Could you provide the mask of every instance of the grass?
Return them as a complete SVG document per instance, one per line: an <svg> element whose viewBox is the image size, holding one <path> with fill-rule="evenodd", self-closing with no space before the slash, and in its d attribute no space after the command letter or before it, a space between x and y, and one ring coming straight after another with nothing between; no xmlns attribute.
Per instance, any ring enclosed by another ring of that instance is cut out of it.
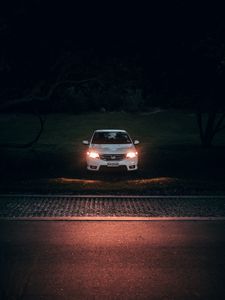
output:
<svg viewBox="0 0 225 300"><path fill-rule="evenodd" d="M0 188L2 192L45 192L88 193L92 192L145 193L222 193L225 189L224 183L225 175L225 133L218 135L215 141L215 146L211 149L201 149L196 122L194 114L188 112L172 111L161 111L157 113L130 114L121 112L103 113L92 113L83 115L55 114L47 116L44 132L37 144L31 149L22 149L1 148L1 179ZM86 148L81 143L83 139L89 139L94 129L99 128L119 128L126 129L133 138L139 139L141 143L138 149L140 156L140 170L137 174L111 173L102 174L90 173L85 172L85 154ZM38 123L33 116L18 114L1 114L0 119L1 143L22 143L30 140L38 129Z"/></svg>

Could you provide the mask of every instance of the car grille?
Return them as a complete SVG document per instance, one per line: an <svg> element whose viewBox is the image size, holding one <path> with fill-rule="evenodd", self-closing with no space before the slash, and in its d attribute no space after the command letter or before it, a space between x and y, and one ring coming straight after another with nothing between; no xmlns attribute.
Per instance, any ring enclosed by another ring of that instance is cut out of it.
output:
<svg viewBox="0 0 225 300"><path fill-rule="evenodd" d="M124 154L100 154L100 159L107 161L119 161L125 159L126 155Z"/></svg>

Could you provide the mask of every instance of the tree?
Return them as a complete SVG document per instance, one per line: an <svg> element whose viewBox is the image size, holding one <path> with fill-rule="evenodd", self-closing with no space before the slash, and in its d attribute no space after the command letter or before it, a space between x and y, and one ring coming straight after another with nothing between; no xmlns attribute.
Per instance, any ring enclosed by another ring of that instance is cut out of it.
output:
<svg viewBox="0 0 225 300"><path fill-rule="evenodd" d="M221 130L225 129L225 125L223 125L225 118L225 40L223 40L218 32L214 32L198 43L194 45L193 50L194 61L195 66L192 67L193 72L192 76L194 84L192 87L192 91L194 94L196 109L197 122L198 124L201 142L203 147L210 147L216 134L218 134Z"/></svg>

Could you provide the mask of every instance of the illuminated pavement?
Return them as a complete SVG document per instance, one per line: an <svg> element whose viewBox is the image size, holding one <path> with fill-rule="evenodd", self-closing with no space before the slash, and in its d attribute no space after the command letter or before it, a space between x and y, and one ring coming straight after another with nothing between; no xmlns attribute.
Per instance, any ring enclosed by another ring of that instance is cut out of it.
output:
<svg viewBox="0 0 225 300"><path fill-rule="evenodd" d="M225 299L225 262L224 258L225 248L225 222L219 221L175 221L131 222L82 221L72 222L0 221L0 249L1 294L0 299L45 300L106 299L155 299L192 300Z"/></svg>

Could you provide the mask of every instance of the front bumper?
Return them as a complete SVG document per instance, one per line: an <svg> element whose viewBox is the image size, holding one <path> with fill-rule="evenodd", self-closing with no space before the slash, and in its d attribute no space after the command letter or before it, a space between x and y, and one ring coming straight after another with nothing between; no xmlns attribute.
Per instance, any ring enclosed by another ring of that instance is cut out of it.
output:
<svg viewBox="0 0 225 300"><path fill-rule="evenodd" d="M125 159L117 161L107 161L99 159L95 159L88 157L87 158L87 169L91 171L99 171L101 167L107 168L110 169L115 168L126 167L127 171L133 171L138 169L138 159L137 157L130 159Z"/></svg>

